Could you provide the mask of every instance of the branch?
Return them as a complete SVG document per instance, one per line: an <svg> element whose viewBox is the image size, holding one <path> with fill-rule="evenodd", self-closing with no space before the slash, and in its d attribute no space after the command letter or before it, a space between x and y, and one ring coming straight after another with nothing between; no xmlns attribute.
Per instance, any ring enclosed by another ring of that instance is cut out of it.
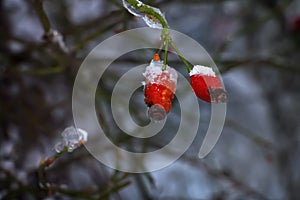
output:
<svg viewBox="0 0 300 200"><path fill-rule="evenodd" d="M33 3L36 11L38 15L40 21L43 27L45 33L49 32L51 28L50 20L49 19L43 7L43 0L33 0Z"/></svg>

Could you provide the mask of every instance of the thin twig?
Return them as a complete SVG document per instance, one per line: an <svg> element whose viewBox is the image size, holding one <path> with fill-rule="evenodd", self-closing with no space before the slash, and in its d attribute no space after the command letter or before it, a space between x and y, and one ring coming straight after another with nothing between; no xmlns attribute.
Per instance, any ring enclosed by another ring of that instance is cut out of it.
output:
<svg viewBox="0 0 300 200"><path fill-rule="evenodd" d="M43 7L43 0L33 0L33 3L36 11L38 15L40 21L43 27L45 33L49 32L51 28L50 20L49 19Z"/></svg>

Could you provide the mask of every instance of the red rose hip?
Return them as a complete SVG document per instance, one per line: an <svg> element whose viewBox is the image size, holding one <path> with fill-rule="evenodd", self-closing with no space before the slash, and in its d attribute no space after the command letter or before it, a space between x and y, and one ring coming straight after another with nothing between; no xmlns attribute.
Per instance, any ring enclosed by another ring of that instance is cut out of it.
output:
<svg viewBox="0 0 300 200"><path fill-rule="evenodd" d="M190 73L190 83L192 87L193 90L198 98L207 102L213 103L217 103L226 102L226 92L219 77L218 77L212 69L213 68L198 65L194 66L194 67Z"/></svg>
<svg viewBox="0 0 300 200"><path fill-rule="evenodd" d="M176 89L177 79L178 76L176 70L168 66L163 71L163 62L159 58L157 54L155 54L149 66L146 67L146 71L143 75L145 76L144 91L145 98L144 100L146 104L149 108L149 114L150 118L156 121L160 121L163 120L172 107L172 101L174 98L174 94Z"/></svg>

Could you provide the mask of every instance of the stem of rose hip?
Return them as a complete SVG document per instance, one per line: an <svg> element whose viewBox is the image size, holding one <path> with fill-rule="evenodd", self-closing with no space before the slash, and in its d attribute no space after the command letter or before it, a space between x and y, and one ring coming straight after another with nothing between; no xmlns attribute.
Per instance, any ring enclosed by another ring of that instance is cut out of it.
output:
<svg viewBox="0 0 300 200"><path fill-rule="evenodd" d="M172 40L169 34L169 28L167 23L163 17L158 13L156 12L150 7L144 4L140 5L140 2L136 0L124 0L136 9L141 11L156 18L161 24L163 28L162 34L162 38L163 42L168 41L179 57L180 59L184 64L188 72L190 72L192 69L188 62L187 61L183 56L176 46L174 42ZM164 67L166 62L164 58ZM167 52L164 53L167 54ZM165 58L167 56L166 54Z"/></svg>
<svg viewBox="0 0 300 200"><path fill-rule="evenodd" d="M163 64L162 71L166 70L167 61L168 53L169 39L167 39L166 41L165 39L165 44L164 55L164 59Z"/></svg>
<svg viewBox="0 0 300 200"><path fill-rule="evenodd" d="M171 38L170 39L170 44L180 59L184 64L188 72L190 72L192 69L188 62L187 61L183 56L179 50L176 46L174 42L173 42Z"/></svg>

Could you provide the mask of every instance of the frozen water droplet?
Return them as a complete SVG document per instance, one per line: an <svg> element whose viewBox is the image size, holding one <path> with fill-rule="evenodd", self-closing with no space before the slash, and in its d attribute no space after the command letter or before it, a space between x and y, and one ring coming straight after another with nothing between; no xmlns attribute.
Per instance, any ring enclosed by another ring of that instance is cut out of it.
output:
<svg viewBox="0 0 300 200"><path fill-rule="evenodd" d="M149 108L148 112L150 119L154 121L155 122L162 122L166 117L166 112L164 108L162 106L158 105L153 105Z"/></svg>
<svg viewBox="0 0 300 200"><path fill-rule="evenodd" d="M133 7L133 6L126 2L126 0L123 0L123 4L124 8L126 8L129 12L135 16L140 17L142 17L143 13L137 9ZM140 7L140 6L145 5L141 2L139 0L137 6Z"/></svg>

